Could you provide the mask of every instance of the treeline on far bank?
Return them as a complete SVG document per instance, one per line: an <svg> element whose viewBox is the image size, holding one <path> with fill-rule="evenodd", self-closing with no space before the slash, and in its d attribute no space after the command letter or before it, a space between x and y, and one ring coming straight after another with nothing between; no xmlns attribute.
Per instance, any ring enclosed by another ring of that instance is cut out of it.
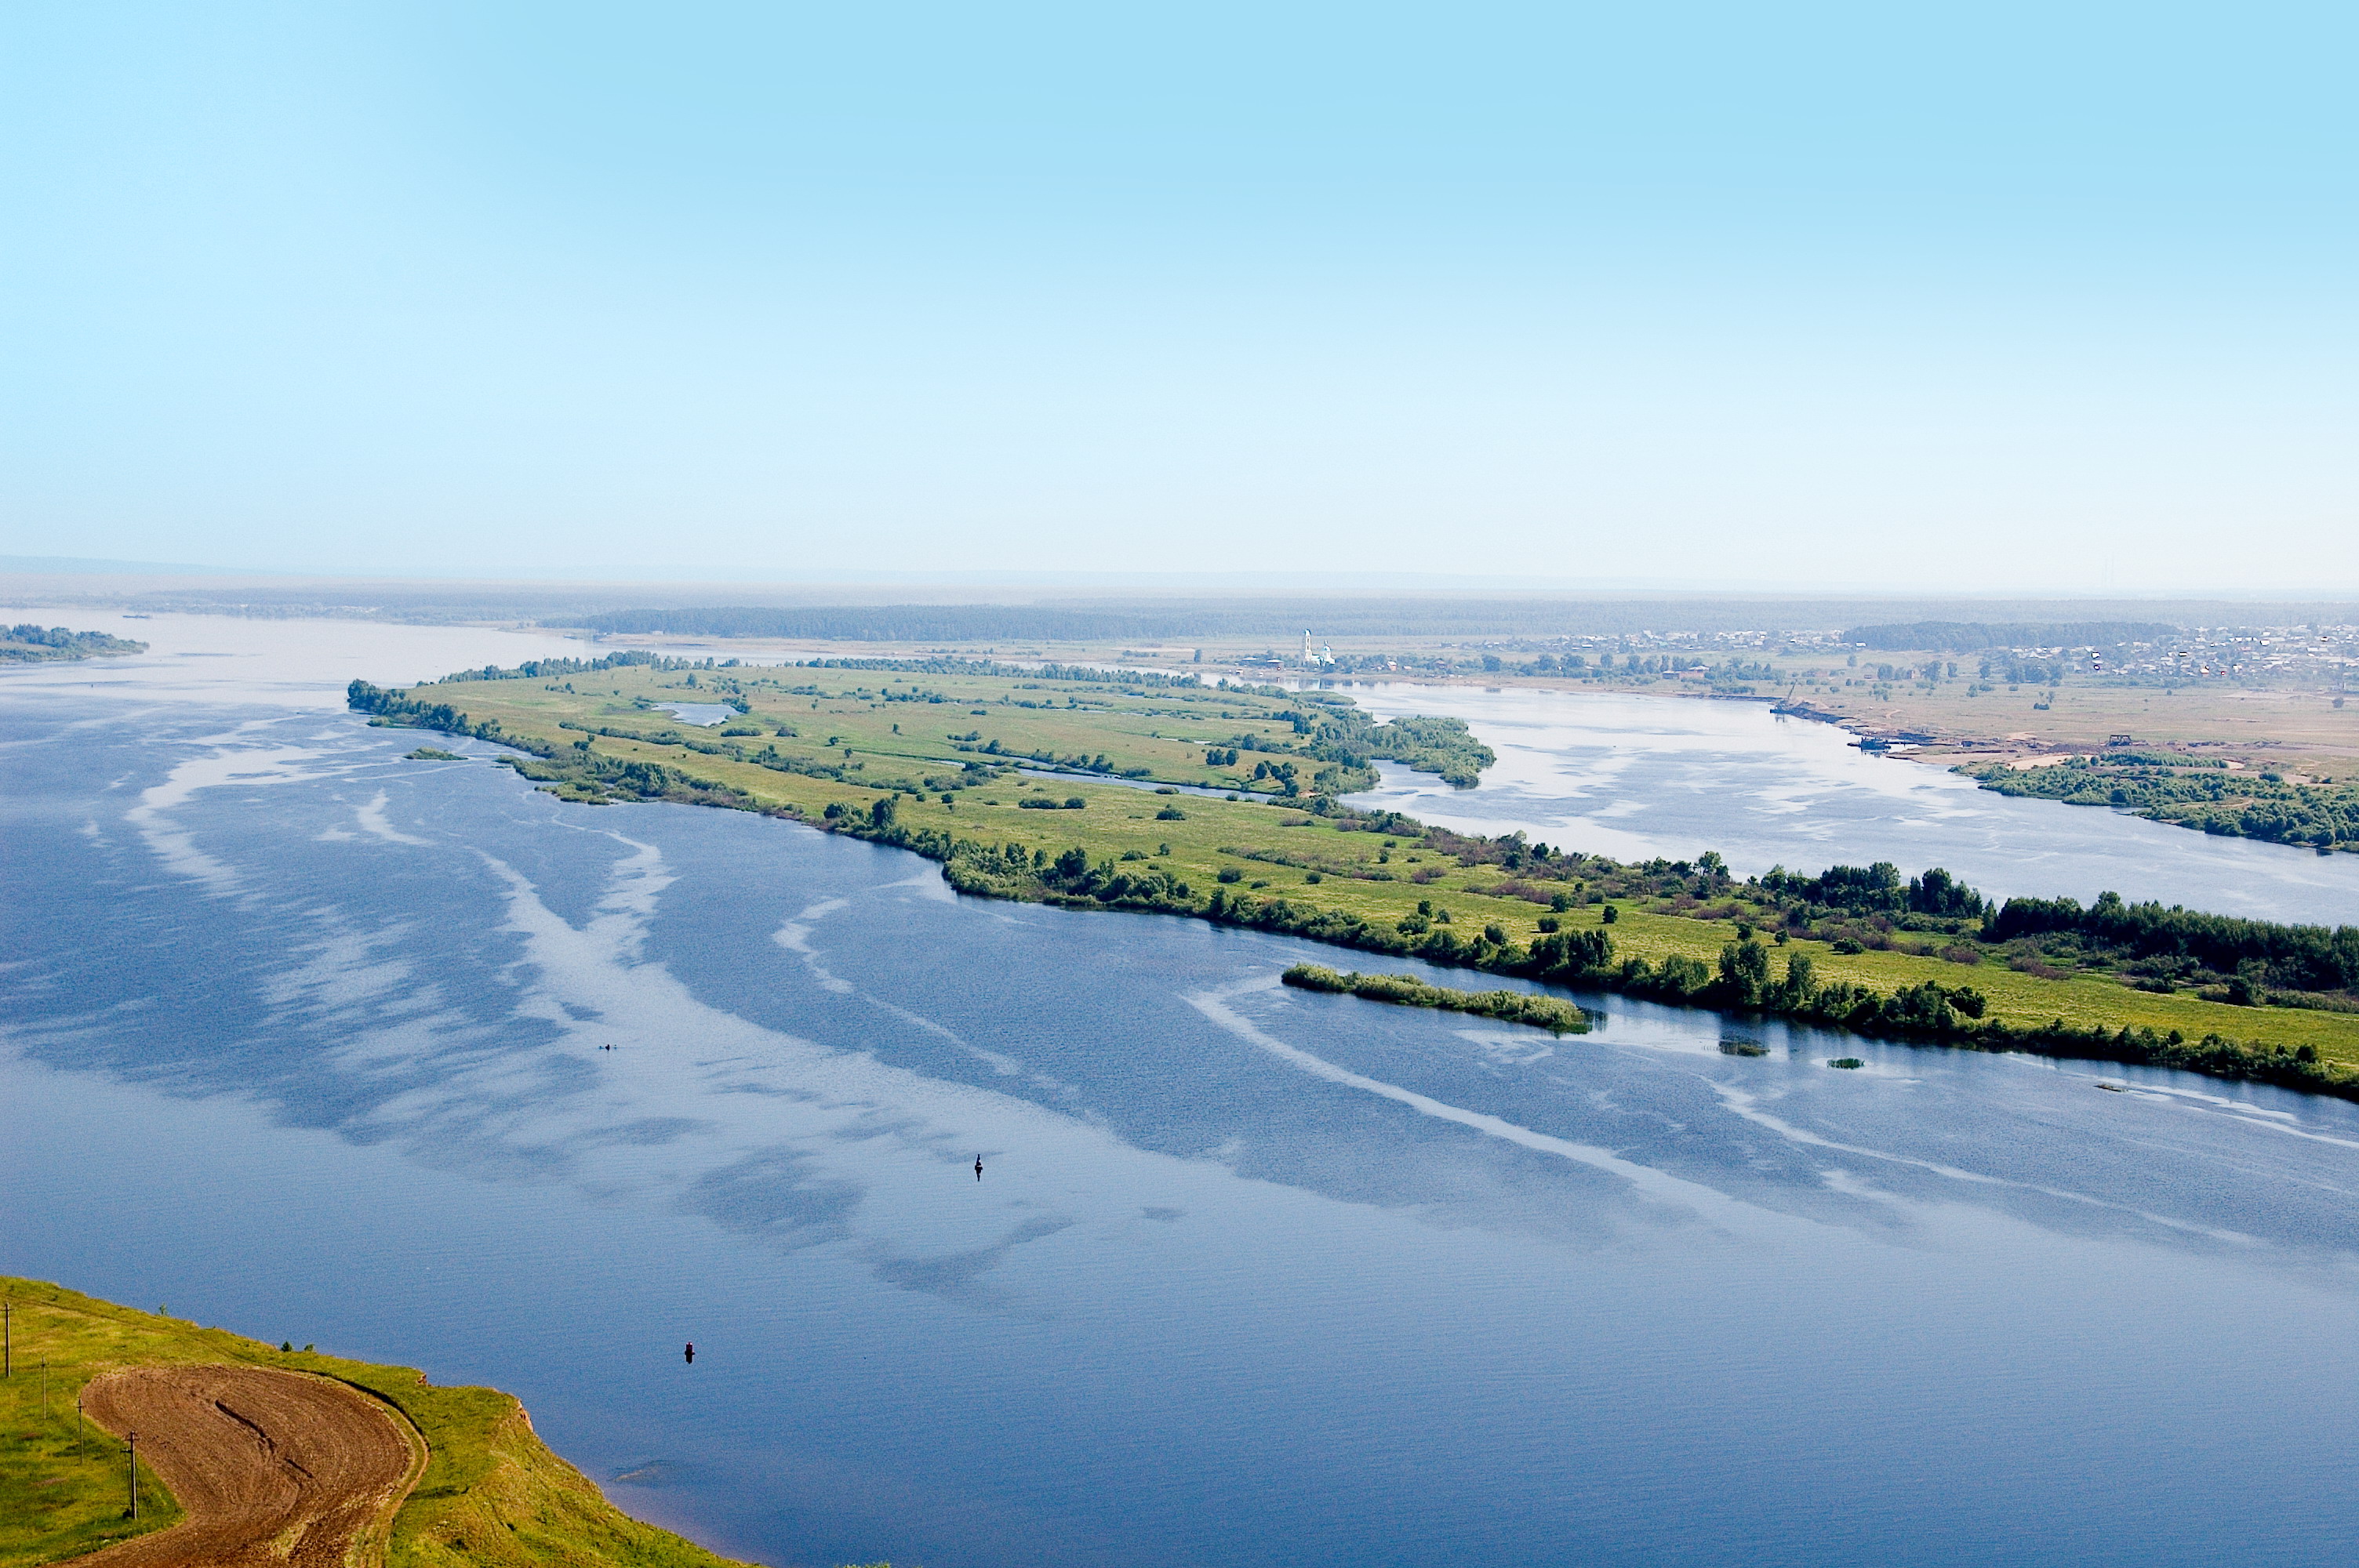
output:
<svg viewBox="0 0 2359 1568"><path fill-rule="evenodd" d="M2216 762L2177 754L2110 751L2024 770L2002 765L1970 771L1981 786L2006 795L2047 799L2072 805L2107 806L2205 833L2313 848L2321 854L2341 850L2359 851L2359 785L2351 781L2296 783L2278 770L2231 770Z"/></svg>

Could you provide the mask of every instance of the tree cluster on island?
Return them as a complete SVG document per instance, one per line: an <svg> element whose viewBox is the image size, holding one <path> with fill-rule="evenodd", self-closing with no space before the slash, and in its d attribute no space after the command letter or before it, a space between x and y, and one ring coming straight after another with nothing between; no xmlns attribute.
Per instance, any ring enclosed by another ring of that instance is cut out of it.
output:
<svg viewBox="0 0 2359 1568"><path fill-rule="evenodd" d="M77 632L64 626L48 627L27 622L0 629L0 662L21 663L66 661L139 654L148 650L146 643L96 632Z"/></svg>
<svg viewBox="0 0 2359 1568"><path fill-rule="evenodd" d="M2359 850L2359 784L2352 782L2296 784L2278 770L2231 770L2216 760L2112 749L2044 766L2020 770L2002 765L1972 771L1981 786L2003 795L2126 810L2136 815L2215 835L2312 847L2321 853Z"/></svg>

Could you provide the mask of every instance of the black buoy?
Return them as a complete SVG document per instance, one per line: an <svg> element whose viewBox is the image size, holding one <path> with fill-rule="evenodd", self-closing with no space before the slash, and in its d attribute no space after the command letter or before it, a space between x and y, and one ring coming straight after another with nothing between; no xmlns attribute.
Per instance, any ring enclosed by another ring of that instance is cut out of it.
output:
<svg viewBox="0 0 2359 1568"><path fill-rule="evenodd" d="M979 1154L975 1161L973 1169L978 1182L983 1178L984 1163Z"/></svg>
<svg viewBox="0 0 2359 1568"><path fill-rule="evenodd" d="M686 1364L692 1364L695 1358L696 1351L692 1341L685 1344L684 1357Z"/></svg>

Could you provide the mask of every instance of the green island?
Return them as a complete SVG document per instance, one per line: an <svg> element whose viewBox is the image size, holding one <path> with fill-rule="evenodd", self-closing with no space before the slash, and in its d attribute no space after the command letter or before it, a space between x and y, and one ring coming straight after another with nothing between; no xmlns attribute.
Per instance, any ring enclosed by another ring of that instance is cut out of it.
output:
<svg viewBox="0 0 2359 1568"><path fill-rule="evenodd" d="M419 1371L267 1344L223 1330L107 1303L45 1281L0 1277L9 1306L13 1376L0 1383L7 1441L0 1444L0 1568L25 1568L65 1560L179 1521L181 1511L143 1464L137 1523L125 1519L125 1476L120 1444L92 1424L77 1433L76 1397L95 1376L130 1367L242 1365L321 1375L362 1390L399 1412L427 1445L426 1468L394 1517L385 1561L396 1568L462 1563L628 1565L632 1568L734 1568L731 1562L615 1509L588 1479L543 1444L515 1398L486 1387L433 1387Z"/></svg>
<svg viewBox="0 0 2359 1568"><path fill-rule="evenodd" d="M63 626L45 628L27 622L0 629L0 663L24 663L73 661L93 657L128 655L147 652L147 643L96 632L76 632Z"/></svg>
<svg viewBox="0 0 2359 1568"><path fill-rule="evenodd" d="M758 811L927 856L961 892L1057 904L1176 914L1452 967L1950 1046L2164 1065L2359 1098L2359 929L2278 925L2123 902L2017 899L1995 906L1938 869L1907 879L1889 864L1735 879L1718 855L1629 864L1510 837L1477 838L1348 806L1339 797L1371 782L1377 757L1469 783L1492 759L1459 721L1438 718L1375 724L1343 695L1106 668L953 659L822 659L766 667L629 653L475 670L400 691L352 682L348 701L375 722L477 738L510 750L501 760L561 799L589 805L661 799ZM706 704L723 722L691 726L667 708Z"/></svg>
<svg viewBox="0 0 2359 1568"><path fill-rule="evenodd" d="M1591 1026L1587 1014L1576 1005L1544 994L1504 989L1473 992L1435 985L1410 975L1365 975L1299 963L1288 968L1281 977L1283 984L1313 991L1350 995L1400 1005L1457 1011L1544 1028L1558 1035L1589 1033Z"/></svg>

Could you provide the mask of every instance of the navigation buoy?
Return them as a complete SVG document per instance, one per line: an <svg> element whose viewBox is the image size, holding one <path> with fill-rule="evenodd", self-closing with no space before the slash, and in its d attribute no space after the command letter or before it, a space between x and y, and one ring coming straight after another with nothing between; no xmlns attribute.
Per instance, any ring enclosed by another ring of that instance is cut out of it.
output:
<svg viewBox="0 0 2359 1568"><path fill-rule="evenodd" d="M978 1182L982 1179L984 1169L984 1162L979 1154L975 1161L973 1169Z"/></svg>
<svg viewBox="0 0 2359 1568"><path fill-rule="evenodd" d="M686 1364L692 1364L695 1358L696 1351L692 1342L687 1342L684 1348L684 1357Z"/></svg>

